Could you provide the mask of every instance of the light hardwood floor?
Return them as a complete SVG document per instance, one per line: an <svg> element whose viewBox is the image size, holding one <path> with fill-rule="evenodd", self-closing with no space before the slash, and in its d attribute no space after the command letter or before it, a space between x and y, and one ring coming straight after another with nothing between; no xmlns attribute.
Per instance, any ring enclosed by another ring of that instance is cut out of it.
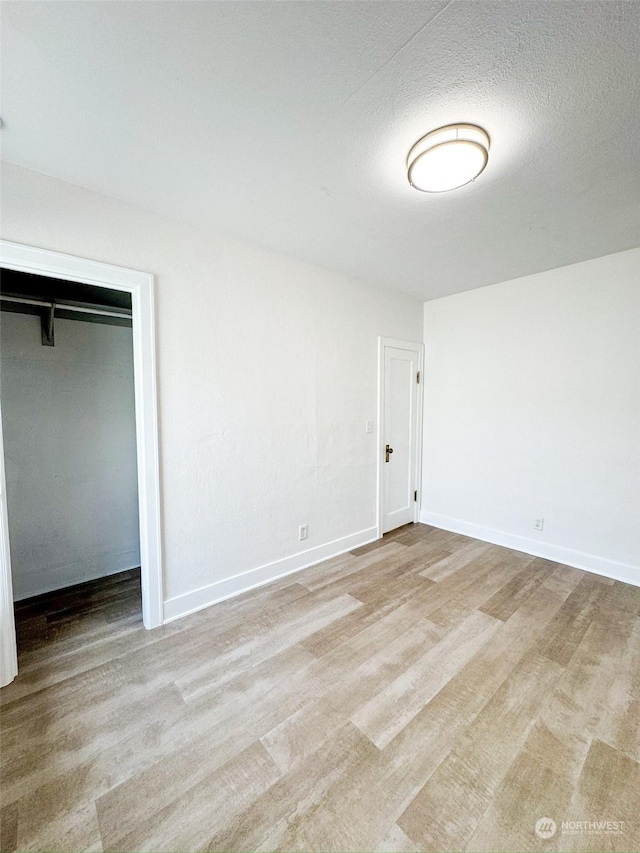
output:
<svg viewBox="0 0 640 853"><path fill-rule="evenodd" d="M2 850L119 851L146 850L276 851L640 850L640 589L537 558L420 525L411 525L375 543L148 633L141 626L137 578L128 573L68 596L19 608L20 676L1 692ZM618 833L563 832L562 821L624 821ZM557 822L554 836L540 839L533 828L541 816Z"/></svg>

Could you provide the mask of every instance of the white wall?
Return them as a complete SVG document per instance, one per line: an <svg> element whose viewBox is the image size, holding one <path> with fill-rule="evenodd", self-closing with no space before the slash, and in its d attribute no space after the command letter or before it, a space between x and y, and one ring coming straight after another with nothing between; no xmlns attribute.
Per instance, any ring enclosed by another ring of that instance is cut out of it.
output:
<svg viewBox="0 0 640 853"><path fill-rule="evenodd" d="M429 302L424 305L425 363L424 472L421 520L640 584L640 248L625 252ZM544 517L544 531L536 532L531 525L535 516Z"/></svg>
<svg viewBox="0 0 640 853"><path fill-rule="evenodd" d="M100 195L18 167L3 166L2 238L146 271L156 275L162 502L164 541L166 616L170 617L376 536L376 435L365 433L365 419L375 420L377 401L377 336L422 340L422 306L413 299L362 285L316 267L164 219ZM298 542L298 526L309 524L309 539Z"/></svg>
<svg viewBox="0 0 640 853"><path fill-rule="evenodd" d="M55 347L42 347L39 317L4 313L0 314L0 386L4 432L8 508L14 596L17 600L140 565L139 550L132 339L132 329L61 319L55 320Z"/></svg>

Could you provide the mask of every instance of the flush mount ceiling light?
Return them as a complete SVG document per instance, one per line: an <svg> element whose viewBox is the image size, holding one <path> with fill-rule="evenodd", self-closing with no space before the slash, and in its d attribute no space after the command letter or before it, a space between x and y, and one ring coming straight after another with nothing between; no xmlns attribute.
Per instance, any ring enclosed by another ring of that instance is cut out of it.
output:
<svg viewBox="0 0 640 853"><path fill-rule="evenodd" d="M488 162L489 140L488 134L480 127L467 124L457 124L443 127L429 133L418 141L410 151L407 159L408 177L409 182L415 189L425 192L437 193L452 190L471 182L483 171Z"/></svg>

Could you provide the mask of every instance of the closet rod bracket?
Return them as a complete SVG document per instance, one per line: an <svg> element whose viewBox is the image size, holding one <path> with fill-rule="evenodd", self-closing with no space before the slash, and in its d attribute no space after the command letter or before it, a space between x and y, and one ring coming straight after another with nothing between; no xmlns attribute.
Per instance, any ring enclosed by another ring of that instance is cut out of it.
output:
<svg viewBox="0 0 640 853"><path fill-rule="evenodd" d="M55 346L54 335L54 325L55 303L52 302L51 305L43 310L41 319L42 337L42 346Z"/></svg>

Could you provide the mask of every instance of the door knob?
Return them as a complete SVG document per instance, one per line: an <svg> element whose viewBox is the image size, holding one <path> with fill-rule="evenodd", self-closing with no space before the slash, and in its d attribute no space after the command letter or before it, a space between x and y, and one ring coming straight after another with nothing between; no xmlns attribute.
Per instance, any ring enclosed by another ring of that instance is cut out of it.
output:
<svg viewBox="0 0 640 853"><path fill-rule="evenodd" d="M394 453L393 448L391 448L388 443L387 445L386 443L385 453L385 457L386 455L385 461L388 462L390 461L390 454Z"/></svg>

